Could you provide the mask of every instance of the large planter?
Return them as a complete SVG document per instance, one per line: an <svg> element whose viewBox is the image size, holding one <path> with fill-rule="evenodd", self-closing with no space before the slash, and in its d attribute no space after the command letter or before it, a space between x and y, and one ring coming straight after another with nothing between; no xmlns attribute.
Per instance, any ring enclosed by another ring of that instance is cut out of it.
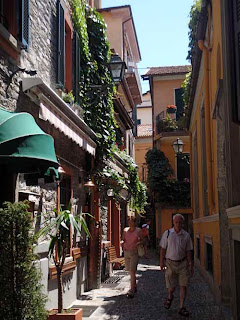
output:
<svg viewBox="0 0 240 320"><path fill-rule="evenodd" d="M57 309L52 309L51 311L50 309L50 314L48 315L48 319L46 320L82 320L82 309L71 309L71 312L67 311L64 313L57 313Z"/></svg>

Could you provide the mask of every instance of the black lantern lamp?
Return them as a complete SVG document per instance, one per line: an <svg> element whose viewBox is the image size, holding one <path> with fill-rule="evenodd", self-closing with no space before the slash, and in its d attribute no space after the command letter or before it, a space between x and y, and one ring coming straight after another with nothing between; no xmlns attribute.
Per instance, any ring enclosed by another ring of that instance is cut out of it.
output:
<svg viewBox="0 0 240 320"><path fill-rule="evenodd" d="M183 153L183 148L184 144L182 140L178 138L177 139L177 140L172 143L174 144L172 144L175 154L178 155Z"/></svg>
<svg viewBox="0 0 240 320"><path fill-rule="evenodd" d="M114 82L120 82L123 78L125 73L126 65L124 61L120 58L118 54L114 53L111 55L111 59L109 65L109 66L111 73L113 81Z"/></svg>

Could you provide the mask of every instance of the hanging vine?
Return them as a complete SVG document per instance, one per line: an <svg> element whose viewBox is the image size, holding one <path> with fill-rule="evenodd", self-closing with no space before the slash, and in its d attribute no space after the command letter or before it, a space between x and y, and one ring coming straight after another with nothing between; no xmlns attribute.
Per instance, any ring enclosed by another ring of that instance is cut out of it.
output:
<svg viewBox="0 0 240 320"><path fill-rule="evenodd" d="M103 185L102 181L105 181L105 189L109 185L116 184L114 189L116 200L120 189L127 189L131 194L131 207L138 212L144 212L144 207L146 203L146 187L139 181L137 166L132 158L124 153L119 154L125 162L129 173L129 178L122 177L121 175L109 166L109 159L113 159L115 148L117 125L114 115L113 97L116 93L116 89L113 84L108 65L110 61L111 54L109 45L106 34L106 25L101 15L94 9L81 0L72 0L72 9L74 25L79 37L80 41L81 58L80 65L81 70L80 79L80 103L84 111L84 120L97 135L97 152L95 162L96 176L99 189Z"/></svg>
<svg viewBox="0 0 240 320"><path fill-rule="evenodd" d="M112 147L117 139L115 133L117 125L114 117L113 98L116 90L113 84L108 66L111 56L110 47L106 35L106 26L104 20L98 12L80 0L72 0L73 15L73 19L75 27L80 39L81 60L80 65L81 70L80 83L80 103L83 108L85 121L97 135L97 147L96 163L98 168L102 168L104 160L112 156Z"/></svg>

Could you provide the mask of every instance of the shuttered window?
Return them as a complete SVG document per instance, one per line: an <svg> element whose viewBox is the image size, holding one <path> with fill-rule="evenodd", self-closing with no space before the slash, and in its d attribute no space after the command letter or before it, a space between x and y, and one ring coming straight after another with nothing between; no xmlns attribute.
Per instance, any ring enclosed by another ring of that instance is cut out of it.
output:
<svg viewBox="0 0 240 320"><path fill-rule="evenodd" d="M77 32L75 32L74 35L74 41L73 60L73 73L74 77L73 82L73 90L76 102L79 103L80 99L79 95L80 91L79 82L80 84L80 42L79 37Z"/></svg>
<svg viewBox="0 0 240 320"><path fill-rule="evenodd" d="M234 27L235 47L235 60L236 66L235 70L236 74L236 87L237 103L234 107L233 114L234 120L240 121L240 0L233 0L233 13Z"/></svg>
<svg viewBox="0 0 240 320"><path fill-rule="evenodd" d="M22 49L28 49L29 41L29 37L30 31L29 33L30 22L30 18L29 14L30 8L29 0L20 0L18 4L18 16L19 22L18 37L19 39L22 44Z"/></svg>
<svg viewBox="0 0 240 320"><path fill-rule="evenodd" d="M176 120L177 120L182 117L184 110L183 95L184 91L183 93L183 88L177 88L179 89L175 89L175 104L177 107Z"/></svg>
<svg viewBox="0 0 240 320"><path fill-rule="evenodd" d="M58 60L57 77L57 81L58 87L63 89L65 84L65 26L64 9L60 1L59 0L58 7Z"/></svg>

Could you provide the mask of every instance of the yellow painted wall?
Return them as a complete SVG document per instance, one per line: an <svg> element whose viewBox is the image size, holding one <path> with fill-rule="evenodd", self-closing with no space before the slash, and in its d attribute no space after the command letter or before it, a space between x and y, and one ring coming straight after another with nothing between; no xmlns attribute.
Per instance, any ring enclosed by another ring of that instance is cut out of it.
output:
<svg viewBox="0 0 240 320"><path fill-rule="evenodd" d="M110 43L110 48L114 48L116 52L121 58L123 61L123 43L122 24L122 18L121 16L117 17L115 13L114 15L110 12L102 11L101 14L103 17L107 25L107 37Z"/></svg>
<svg viewBox="0 0 240 320"><path fill-rule="evenodd" d="M212 114L216 97L218 85L218 80L222 78L222 59L221 54L222 50L221 35L221 25L220 0L213 0L212 3L212 13L209 6L209 21L204 44L206 44L209 49L207 52L208 58L208 65L204 59L202 54L202 62L199 74L199 79L201 79L201 75L203 71L203 77L202 81L198 83L198 89L196 89L194 106L191 117L191 123L190 127L191 137L197 130L197 150L198 168L199 210L199 218L204 216L203 207L204 209L203 201L202 184L203 186L202 157L203 146L206 146L206 142L201 143L201 108L203 103L206 107L206 85L207 74L209 77L209 83L208 87L210 114L210 140L206 141L211 144L211 150L210 154L211 164L212 181L207 189L212 188L212 206L209 202L209 206L213 209L209 211L209 215L218 214L218 199L217 176L218 171L217 164L217 127L216 120L212 118ZM204 222L198 222L194 223L194 235L199 234L201 247L201 264L204 269L205 265L205 258L204 254L205 249L204 236L207 235L212 237L213 253L214 281L219 286L221 282L220 257L220 247L219 226L219 222L206 222L207 216ZM191 170L192 174L191 180L192 182L191 187L193 188L194 179L196 178L196 172L194 172L192 166ZM204 71L204 62L209 74ZM193 240L196 240L195 235ZM193 158L191 154L191 159Z"/></svg>
<svg viewBox="0 0 240 320"><path fill-rule="evenodd" d="M156 119L156 116L163 111L167 111L166 110L167 105L174 105L175 103L174 98L175 100L175 93L174 89L181 88L181 85L184 79L185 79L185 75L181 76L180 75L180 79L175 79L172 77L173 79L165 80L161 80L161 77L154 77L153 82L153 91L154 113L154 119Z"/></svg>
<svg viewBox="0 0 240 320"><path fill-rule="evenodd" d="M201 258L200 263L203 268L205 268L205 244L204 237L209 235L212 239L213 251L213 266L214 270L213 273L214 281L219 285L221 281L220 266L220 238L218 225L218 221L214 222L210 222L194 223L194 235L198 234L199 235L201 247L200 252ZM194 237L195 249L196 251L196 237Z"/></svg>
<svg viewBox="0 0 240 320"><path fill-rule="evenodd" d="M138 167L139 176L141 181L143 180L142 177L142 168L143 164L146 168L146 163L145 156L148 150L152 149L152 137L148 137L144 138L137 138L136 137L134 146L135 150L135 162L137 163Z"/></svg>

